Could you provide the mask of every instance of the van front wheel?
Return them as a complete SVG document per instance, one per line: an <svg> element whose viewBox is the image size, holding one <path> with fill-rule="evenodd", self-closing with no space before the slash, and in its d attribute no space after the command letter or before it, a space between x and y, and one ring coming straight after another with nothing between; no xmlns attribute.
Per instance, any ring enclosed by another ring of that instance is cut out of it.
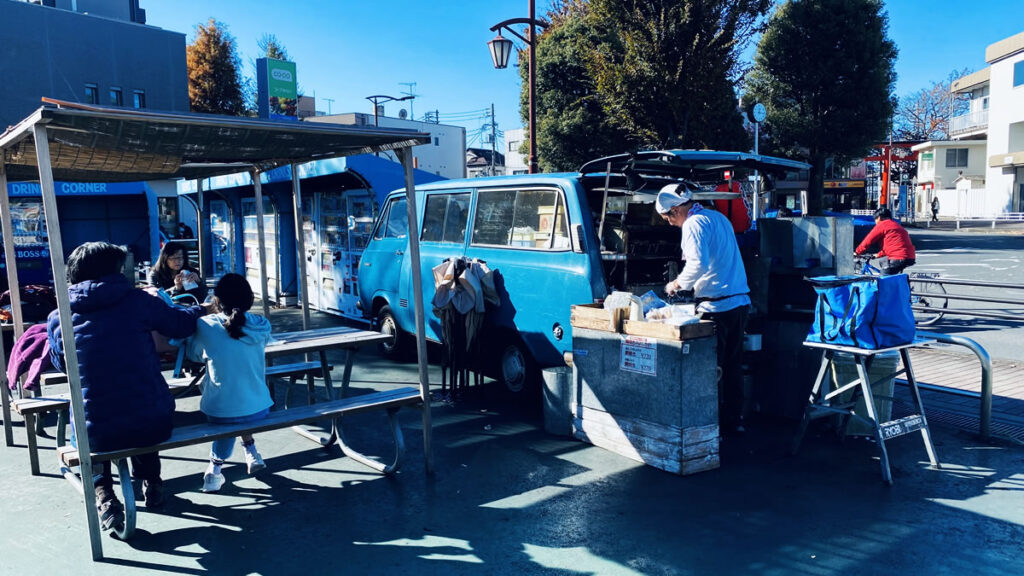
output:
<svg viewBox="0 0 1024 576"><path fill-rule="evenodd" d="M506 343L500 352L499 361L499 377L507 393L519 395L530 387L536 380L536 369L529 352L519 340Z"/></svg>
<svg viewBox="0 0 1024 576"><path fill-rule="evenodd" d="M399 327L392 311L390 307L386 305L379 310L377 317L378 330L383 334L392 337L380 343L379 348L382 355L390 359L404 359L407 353L409 336Z"/></svg>

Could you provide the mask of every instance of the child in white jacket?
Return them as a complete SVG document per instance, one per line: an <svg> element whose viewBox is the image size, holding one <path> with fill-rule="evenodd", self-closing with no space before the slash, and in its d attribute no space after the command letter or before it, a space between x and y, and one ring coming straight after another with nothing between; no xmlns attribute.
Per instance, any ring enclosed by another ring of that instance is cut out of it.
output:
<svg viewBox="0 0 1024 576"><path fill-rule="evenodd" d="M197 331L188 342L187 356L194 361L206 363L207 371L202 387L201 410L212 423L235 423L257 420L265 417L273 403L265 379L265 347L271 336L271 324L265 317L249 312L254 300L254 295L246 279L239 274L227 274L219 280L214 290L216 313L201 318L197 325ZM209 464L203 477L203 492L217 492L226 481L220 469L233 452L234 438L224 438L213 442ZM243 435L241 439L250 476L267 467L256 449L252 435Z"/></svg>

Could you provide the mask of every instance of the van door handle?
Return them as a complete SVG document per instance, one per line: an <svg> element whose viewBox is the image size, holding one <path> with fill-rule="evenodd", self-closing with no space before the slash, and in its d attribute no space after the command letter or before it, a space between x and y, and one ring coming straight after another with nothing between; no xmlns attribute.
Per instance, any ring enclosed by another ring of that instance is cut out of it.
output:
<svg viewBox="0 0 1024 576"><path fill-rule="evenodd" d="M402 250L396 250L395 253L395 255L403 255L404 253L404 251Z"/></svg>

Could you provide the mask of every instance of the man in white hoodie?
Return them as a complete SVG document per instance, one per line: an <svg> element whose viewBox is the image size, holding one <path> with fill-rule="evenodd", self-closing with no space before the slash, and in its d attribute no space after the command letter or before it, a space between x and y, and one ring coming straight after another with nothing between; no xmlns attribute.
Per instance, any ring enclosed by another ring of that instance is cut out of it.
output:
<svg viewBox="0 0 1024 576"><path fill-rule="evenodd" d="M724 215L704 207L693 199L694 190L685 183L667 185L659 192L655 208L664 220L682 229L681 249L685 265L677 277L665 285L665 292L670 296L680 292L692 291L696 299L698 312L702 318L714 322L717 340L717 365L721 369L719 415L721 433L726 434L744 431L742 419L743 414L742 348L750 301L745 270L731 223Z"/></svg>

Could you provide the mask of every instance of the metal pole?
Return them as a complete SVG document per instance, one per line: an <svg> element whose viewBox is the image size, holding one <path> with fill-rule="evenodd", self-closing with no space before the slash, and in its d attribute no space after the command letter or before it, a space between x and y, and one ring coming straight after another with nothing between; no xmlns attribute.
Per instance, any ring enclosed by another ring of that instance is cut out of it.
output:
<svg viewBox="0 0 1024 576"><path fill-rule="evenodd" d="M73 421L79 423L74 429L81 468L82 488L93 559L98 560L103 557L101 528L95 506L95 497L90 444L85 424L84 403L81 386L77 351L75 341L67 278L60 229L46 128L36 123L33 129L42 198L48 235L48 240L55 292L57 299L65 361L65 369L71 390L70 399Z"/></svg>
<svg viewBox="0 0 1024 576"><path fill-rule="evenodd" d="M20 306L14 298L19 294L16 269L16 258L13 237L12 219L10 215L8 192L3 150L0 150L0 211L3 219L2 224L4 252L11 297L12 313L15 332L15 342L19 336L18 330L21 325L20 315L13 315L20 312ZM4 347L0 346L0 394L2 398L2 411L5 445L9 447L14 445L13 436L13 428L11 420L11 395L6 375L7 365Z"/></svg>
<svg viewBox="0 0 1024 576"><path fill-rule="evenodd" d="M404 169L407 204L407 216L409 228L409 252L411 263L413 296L412 301L414 308L419 382L423 409L422 417L423 423L425 466L428 473L433 473L431 413L430 406L431 401L425 331L425 319L422 283L422 275L418 235L418 214L415 195L412 150L407 147L396 150Z"/></svg>
<svg viewBox="0 0 1024 576"><path fill-rule="evenodd" d="M538 173L538 167L536 149L535 93L535 47L536 43L535 34L535 0L529 0L529 33L528 52L529 56L528 69L528 80L529 102L528 106L529 124L529 173L532 174Z"/></svg>
<svg viewBox="0 0 1024 576"><path fill-rule="evenodd" d="M752 227L756 229L756 223L759 216L760 206L760 185L759 172L755 168L754 173L755 186L752 207ZM755 133L754 146L754 152L755 156L759 155L759 122L754 122Z"/></svg>
<svg viewBox="0 0 1024 576"><path fill-rule="evenodd" d="M265 240L264 221L263 200L260 175L256 169L251 169L250 174L253 183L256 209L258 244L258 255L262 295L261 299L264 316L269 319L269 294L267 274L266 251Z"/></svg>
<svg viewBox="0 0 1024 576"><path fill-rule="evenodd" d="M971 350L978 358L981 365L981 397L979 433L982 439L988 440L991 434L992 404L993 390L991 360L986 350L979 344L973 340L959 336L927 332L929 333L918 333L927 338L933 339L939 342L964 346Z"/></svg>
<svg viewBox="0 0 1024 576"><path fill-rule="evenodd" d="M205 212L204 207L204 201L203 182L202 178L197 178L196 182L197 190L198 209L196 234L200 277L205 279L207 274L207 258L205 253L206 245L204 234L204 216Z"/></svg>
<svg viewBox="0 0 1024 576"><path fill-rule="evenodd" d="M16 245L14 239L13 219L10 210L10 200L8 194L6 173L4 163L0 161L0 199L0 213L2 213L2 229L9 232L4 234L3 243L6 270L9 288L11 310L14 334L13 341L16 342L21 336L23 332L23 320L20 299L20 286L17 274L17 268Z"/></svg>
<svg viewBox="0 0 1024 576"><path fill-rule="evenodd" d="M298 256L297 269L302 301L302 322L303 330L308 330L310 322L308 288L307 268L305 264L306 253L304 239L304 235L301 190L297 163L290 166L292 178L293 205L296 234L296 241Z"/></svg>

